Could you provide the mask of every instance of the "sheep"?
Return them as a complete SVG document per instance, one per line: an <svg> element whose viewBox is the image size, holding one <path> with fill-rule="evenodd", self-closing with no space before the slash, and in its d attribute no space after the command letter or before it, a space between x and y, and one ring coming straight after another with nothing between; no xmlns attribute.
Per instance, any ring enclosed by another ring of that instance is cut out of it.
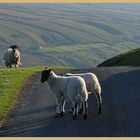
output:
<svg viewBox="0 0 140 140"><path fill-rule="evenodd" d="M92 73L88 72L90 73L86 73L76 74L66 73L65 76L78 76L82 77L85 81L88 93L91 94L89 93L94 93L96 96L98 103L98 114L101 114L102 108L102 102L101 91L101 87L98 79L96 75ZM81 112L82 107L80 110ZM72 108L71 111L73 110Z"/></svg>
<svg viewBox="0 0 140 140"><path fill-rule="evenodd" d="M20 66L18 65L22 65L20 61L20 52L16 49L18 48L12 47L10 47L4 54L4 58L5 64L7 68L18 67Z"/></svg>
<svg viewBox="0 0 140 140"><path fill-rule="evenodd" d="M74 108L73 115L73 120L75 120L78 113L78 103L77 103L79 95L82 99L82 101L84 110L83 115L84 113L83 119L87 119L87 115L88 103L87 104L88 97L88 93L86 87L86 85L84 79L78 76L66 77L59 76L54 73L51 69L47 70L42 71L41 77L41 81L43 84L46 80L51 90L54 94L56 98L56 106L57 104L56 111L56 117L60 116L59 115L63 116L64 111L65 112L64 108L65 104L65 100L67 96L68 97L72 104Z"/></svg>

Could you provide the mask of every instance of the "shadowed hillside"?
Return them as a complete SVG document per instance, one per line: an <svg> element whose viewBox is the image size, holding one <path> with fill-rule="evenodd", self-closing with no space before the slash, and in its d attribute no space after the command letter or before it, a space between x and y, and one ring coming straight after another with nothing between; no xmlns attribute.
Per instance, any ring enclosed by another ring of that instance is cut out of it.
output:
<svg viewBox="0 0 140 140"><path fill-rule="evenodd" d="M0 4L0 58L2 61L3 54L6 49L12 44L16 43L20 45L20 50L22 54L22 60L23 66L40 65L71 65L77 67L91 67L95 66L105 60L122 52L139 47L140 39L140 25L139 27L140 19L140 4ZM4 65L1 61L0 65Z"/></svg>
<svg viewBox="0 0 140 140"><path fill-rule="evenodd" d="M98 67L107 66L140 66L140 49L135 49L130 51L125 53L124 53L109 59L98 65Z"/></svg>

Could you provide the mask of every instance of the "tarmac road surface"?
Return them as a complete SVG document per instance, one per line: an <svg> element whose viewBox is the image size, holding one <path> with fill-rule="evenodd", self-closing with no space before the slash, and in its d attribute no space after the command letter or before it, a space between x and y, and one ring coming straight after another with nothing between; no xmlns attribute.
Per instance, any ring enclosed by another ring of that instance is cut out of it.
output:
<svg viewBox="0 0 140 140"><path fill-rule="evenodd" d="M55 112L55 99L54 97L48 88L47 83L40 83L40 72L32 77L29 84L23 89L21 98L19 99L19 103L13 111L4 127L0 129L0 136L11 137L17 136L20 137L75 137L126 137L132 136L130 137L140 136L140 67L111 67L109 68L98 68L75 70L55 70L58 74L62 73L71 72L75 73L88 72L94 72L98 77L102 87L103 110L101 116L97 112L97 103L94 94L91 94L88 101L89 105L88 116L88 120L83 120L81 115L78 116L77 120L72 120L72 114L69 113L70 102L67 102L66 107L66 111L63 118L54 118Z"/></svg>

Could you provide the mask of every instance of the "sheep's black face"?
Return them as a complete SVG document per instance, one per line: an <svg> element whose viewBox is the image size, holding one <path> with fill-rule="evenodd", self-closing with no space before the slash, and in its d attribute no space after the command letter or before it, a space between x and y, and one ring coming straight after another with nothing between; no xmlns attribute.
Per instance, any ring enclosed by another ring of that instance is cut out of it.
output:
<svg viewBox="0 0 140 140"><path fill-rule="evenodd" d="M46 70L42 71L41 78L41 82L43 83L48 80L48 79L50 75L51 70L49 69L50 70Z"/></svg>

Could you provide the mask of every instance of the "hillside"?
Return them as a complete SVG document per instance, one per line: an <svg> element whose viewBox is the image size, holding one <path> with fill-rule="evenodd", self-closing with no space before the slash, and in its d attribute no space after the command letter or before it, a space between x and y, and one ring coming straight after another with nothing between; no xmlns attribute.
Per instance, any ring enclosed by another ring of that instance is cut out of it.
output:
<svg viewBox="0 0 140 140"><path fill-rule="evenodd" d="M139 62L140 58L140 49L135 49L130 51L129 51L125 53L121 54L109 59L98 65L98 67L107 66L140 66L140 60Z"/></svg>
<svg viewBox="0 0 140 140"><path fill-rule="evenodd" d="M22 55L22 60L23 66L42 65L71 65L77 67L92 67L111 57L126 51L139 47L140 39L140 25L139 27L140 19L140 4L0 4L0 58L2 61L3 54L6 49L12 44L19 44ZM0 65L4 66L3 62L0 60Z"/></svg>

